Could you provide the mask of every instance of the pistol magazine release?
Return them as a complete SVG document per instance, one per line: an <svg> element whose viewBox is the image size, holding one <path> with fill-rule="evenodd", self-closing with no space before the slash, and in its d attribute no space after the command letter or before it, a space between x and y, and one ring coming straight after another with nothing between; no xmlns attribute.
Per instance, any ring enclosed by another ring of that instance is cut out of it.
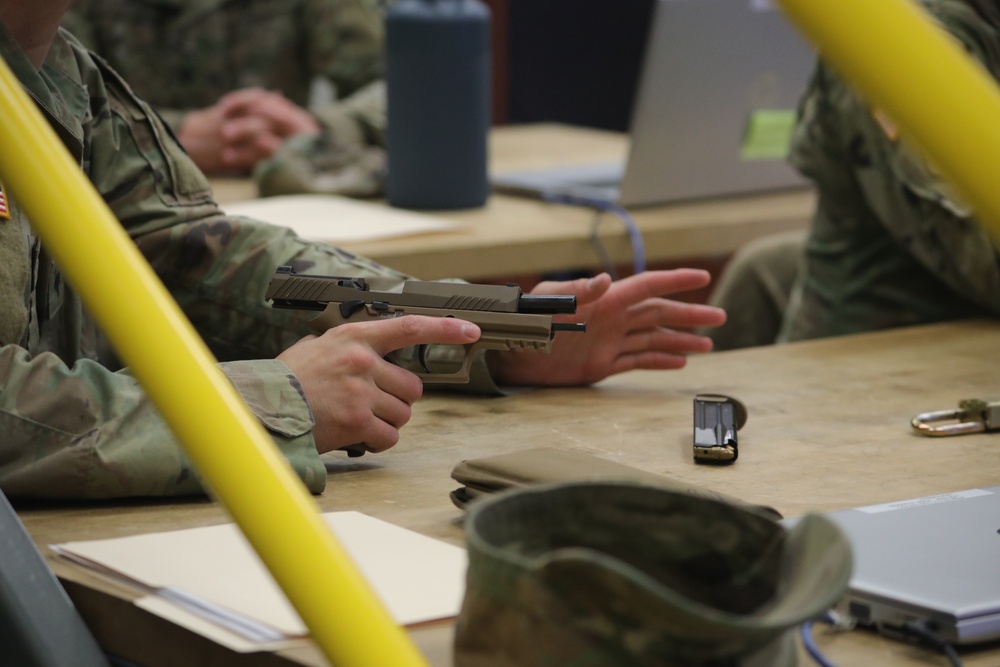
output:
<svg viewBox="0 0 1000 667"><path fill-rule="evenodd" d="M273 307L322 311L309 325L319 333L343 324L412 315L458 318L476 324L482 331L479 341L465 345L463 365L454 373L435 373L426 366L424 348L417 352L424 371L416 373L421 379L442 383L468 383L474 353L479 349L549 351L556 331L585 332L585 323L554 323L552 315L576 313L576 297L569 295L526 295L515 285L489 285L407 280L400 291L379 291L380 282L399 283L393 279L365 278L296 274L290 266L278 267L265 296Z"/></svg>

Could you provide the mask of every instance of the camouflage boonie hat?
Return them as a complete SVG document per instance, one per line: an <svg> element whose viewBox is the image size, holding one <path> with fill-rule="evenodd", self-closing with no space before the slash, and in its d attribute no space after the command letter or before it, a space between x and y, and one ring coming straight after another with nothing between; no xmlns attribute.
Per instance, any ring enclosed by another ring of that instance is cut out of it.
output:
<svg viewBox="0 0 1000 667"><path fill-rule="evenodd" d="M516 490L472 505L466 523L469 562L466 592L456 629L455 662L457 667L625 666L784 667L797 664L796 626L832 607L845 592L853 564L848 540L832 522L820 516L807 515L790 530L756 513L725 502L649 486L599 482L566 484Z"/></svg>

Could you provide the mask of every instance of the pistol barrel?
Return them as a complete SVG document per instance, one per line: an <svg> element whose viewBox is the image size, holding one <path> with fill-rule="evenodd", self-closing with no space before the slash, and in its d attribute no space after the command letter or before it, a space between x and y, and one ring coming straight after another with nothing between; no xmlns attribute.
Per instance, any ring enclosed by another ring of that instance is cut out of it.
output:
<svg viewBox="0 0 1000 667"><path fill-rule="evenodd" d="M524 294L520 296L519 305L519 312L535 314L571 314L576 312L576 297L568 295L540 295Z"/></svg>

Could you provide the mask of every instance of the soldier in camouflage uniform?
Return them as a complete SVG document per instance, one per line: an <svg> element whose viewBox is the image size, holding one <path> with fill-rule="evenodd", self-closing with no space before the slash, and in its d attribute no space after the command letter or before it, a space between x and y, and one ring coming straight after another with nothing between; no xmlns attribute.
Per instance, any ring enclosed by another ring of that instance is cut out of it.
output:
<svg viewBox="0 0 1000 667"><path fill-rule="evenodd" d="M78 0L66 17L63 25L119 72L161 114L200 167L208 173L253 171L263 195L324 191L358 197L379 194L383 183L385 126L381 9L371 0Z"/></svg>
<svg viewBox="0 0 1000 667"><path fill-rule="evenodd" d="M309 336L308 313L270 308L262 299L276 266L287 265L316 274L405 277L340 249L305 242L286 229L224 214L213 201L207 181L171 136L161 120L103 60L93 57L65 31L57 31L60 12L36 0L5 0L0 5L0 53L218 359L224 371L312 492L323 490L327 475L318 455L362 441L373 452L393 447L423 389L416 375L383 359L390 351L422 344L471 342L479 335L474 326L449 318L406 317L337 327L318 337ZM99 328L42 247L18 201L18 193L7 191L0 226L0 486L7 495L68 498L200 494L202 488L189 462L127 369L118 369ZM588 322L588 334L558 338L551 354L501 353L476 359L468 392L498 393L498 385L539 384L583 385L631 368L673 368L683 366L686 353L710 350L710 340L667 328L706 325L724 320L721 310L665 300L661 295L702 286L709 280L705 271L651 272L612 284L606 275L570 283L543 283L535 292L576 294L579 318Z"/></svg>
<svg viewBox="0 0 1000 667"><path fill-rule="evenodd" d="M718 349L773 342L775 330L779 341L792 341L969 317L1000 315L1000 263L997 246L956 194L914 150L898 137L890 119L864 102L827 67L821 63L803 99L791 157L796 167L816 184L819 204L804 244L786 236L778 253L773 242L734 263L735 274L723 277L719 283L730 287L713 297L713 303L730 311L730 324L712 334ZM992 0L924 0L928 10L995 79L1000 79L1000 4ZM783 283L790 296L783 322L767 321L776 287ZM793 289L788 279L797 275ZM743 331L732 330L743 322Z"/></svg>

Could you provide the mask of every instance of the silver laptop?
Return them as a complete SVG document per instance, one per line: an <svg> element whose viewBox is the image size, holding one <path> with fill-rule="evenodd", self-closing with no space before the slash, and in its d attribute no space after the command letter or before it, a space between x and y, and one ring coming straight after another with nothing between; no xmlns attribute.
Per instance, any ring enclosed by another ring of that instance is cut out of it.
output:
<svg viewBox="0 0 1000 667"><path fill-rule="evenodd" d="M843 529L852 543L855 560L848 593L840 605L840 610L887 635L897 635L907 621L921 620L949 643L967 644L1000 638L1000 485L836 512L827 515Z"/></svg>
<svg viewBox="0 0 1000 667"><path fill-rule="evenodd" d="M599 164L491 174L494 191L531 196L565 194L613 202L630 208L682 200L806 186L804 181L786 161L796 105L806 87L815 62L814 50L800 38L790 23L769 0L657 0L630 126L630 147L627 164Z"/></svg>

